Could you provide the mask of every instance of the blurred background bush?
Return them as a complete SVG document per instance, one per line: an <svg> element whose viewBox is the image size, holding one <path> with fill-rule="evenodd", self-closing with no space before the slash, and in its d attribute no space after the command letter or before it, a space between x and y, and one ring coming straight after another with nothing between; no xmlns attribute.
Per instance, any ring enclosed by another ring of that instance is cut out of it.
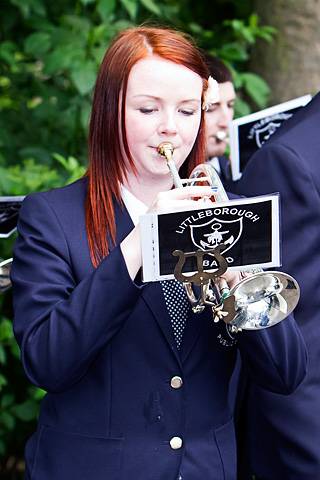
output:
<svg viewBox="0 0 320 480"><path fill-rule="evenodd" d="M261 25L250 0L151 0L1 0L0 8L0 195L21 195L66 184L84 175L87 158L86 139L92 92L98 66L111 39L121 29L147 21L172 26L192 34L200 47L218 56L230 67L238 93L236 116L248 114L251 109L258 110L267 105L270 89L262 77L249 70L251 51L257 39L270 43L276 31L269 25ZM23 469L23 448L26 439L34 429L40 400L45 393L27 383L19 361L19 352L12 333L11 291L0 297L0 475L2 479L21 479ZM0 242L0 258L10 258L14 237Z"/></svg>

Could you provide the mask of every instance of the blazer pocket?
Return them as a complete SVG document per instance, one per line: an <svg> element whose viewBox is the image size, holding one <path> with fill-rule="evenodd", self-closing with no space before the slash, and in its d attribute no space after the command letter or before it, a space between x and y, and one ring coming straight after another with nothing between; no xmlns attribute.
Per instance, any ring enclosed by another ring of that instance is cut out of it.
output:
<svg viewBox="0 0 320 480"><path fill-rule="evenodd" d="M223 468L224 476L224 480L235 480L237 477L236 469L237 470L236 443L235 437L234 422L233 417L231 420L219 427L214 430L214 434L215 440L217 445Z"/></svg>
<svg viewBox="0 0 320 480"><path fill-rule="evenodd" d="M98 480L118 480L119 476L123 439L119 438L92 437L84 435L64 432L50 427L42 426L35 460L31 480L87 480L91 479Z"/></svg>

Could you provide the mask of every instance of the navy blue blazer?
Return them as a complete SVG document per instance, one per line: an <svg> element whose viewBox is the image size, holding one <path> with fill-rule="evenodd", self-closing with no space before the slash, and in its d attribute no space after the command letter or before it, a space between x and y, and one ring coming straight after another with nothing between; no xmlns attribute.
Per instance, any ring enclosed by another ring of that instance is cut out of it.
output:
<svg viewBox="0 0 320 480"><path fill-rule="evenodd" d="M225 156L216 157L218 158L218 160L220 168L220 172L216 172L218 173L224 187L227 192L232 192L232 193L236 192L236 186L237 182L235 182L232 178L231 167L229 159ZM211 163L209 158L209 163Z"/></svg>
<svg viewBox="0 0 320 480"><path fill-rule="evenodd" d="M279 396L266 391L252 384L247 399L248 418L246 431L249 435L249 448L247 452L252 471L265 480L283 479L288 480L320 480L320 376L319 372L320 350L320 165L320 95L318 94L310 103L286 122L250 160L237 187L238 193L251 196L280 191L281 197L282 258L282 269L296 278L301 286L301 299L293 315L301 329L307 345L309 356L308 374L303 382L295 392L288 397Z"/></svg>
<svg viewBox="0 0 320 480"><path fill-rule="evenodd" d="M23 365L29 380L48 391L42 403L38 429L28 442L26 449L26 478L30 480L127 480L133 478L141 480L176 480L180 471L183 479L234 480L236 476L236 460L234 426L227 400L229 382L234 366L237 348L232 346L224 322L214 323L209 312L189 315L181 350L177 349L160 284L156 282L142 286L130 280L119 244L134 226L127 211L116 204L117 239L115 247L96 270L91 265L86 235L84 210L87 180L83 179L67 187L27 197L21 209L12 272L15 317L14 324L15 335L20 345ZM293 318L289 318L279 325L260 332L243 332L238 338L238 346L255 382L280 394L288 394L302 381L306 368L306 348ZM170 380L175 376L181 377L183 383L178 385ZM179 437L182 442L169 442L174 437Z"/></svg>

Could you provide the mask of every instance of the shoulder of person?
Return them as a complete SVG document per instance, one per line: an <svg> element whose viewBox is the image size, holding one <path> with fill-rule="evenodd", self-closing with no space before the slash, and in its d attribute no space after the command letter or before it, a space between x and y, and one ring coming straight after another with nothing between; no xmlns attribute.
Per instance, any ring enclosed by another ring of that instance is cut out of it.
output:
<svg viewBox="0 0 320 480"><path fill-rule="evenodd" d="M41 202L41 200L46 202L52 207L57 207L60 205L66 208L72 207L73 204L79 204L83 205L83 201L85 201L87 189L87 183L88 181L86 177L83 177L78 180L72 183L65 186L52 189L47 191L35 192L27 195L22 204L30 204Z"/></svg>

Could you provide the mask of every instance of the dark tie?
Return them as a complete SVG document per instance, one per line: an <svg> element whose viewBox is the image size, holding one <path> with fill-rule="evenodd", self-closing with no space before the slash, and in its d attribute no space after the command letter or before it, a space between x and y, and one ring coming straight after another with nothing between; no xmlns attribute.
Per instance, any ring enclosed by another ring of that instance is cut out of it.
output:
<svg viewBox="0 0 320 480"><path fill-rule="evenodd" d="M187 297L183 284L177 281L174 280L170 281L160 281L162 287L167 308L170 317L174 335L177 344L177 348L180 349L181 344L186 323L189 314L190 308L190 304Z"/></svg>

